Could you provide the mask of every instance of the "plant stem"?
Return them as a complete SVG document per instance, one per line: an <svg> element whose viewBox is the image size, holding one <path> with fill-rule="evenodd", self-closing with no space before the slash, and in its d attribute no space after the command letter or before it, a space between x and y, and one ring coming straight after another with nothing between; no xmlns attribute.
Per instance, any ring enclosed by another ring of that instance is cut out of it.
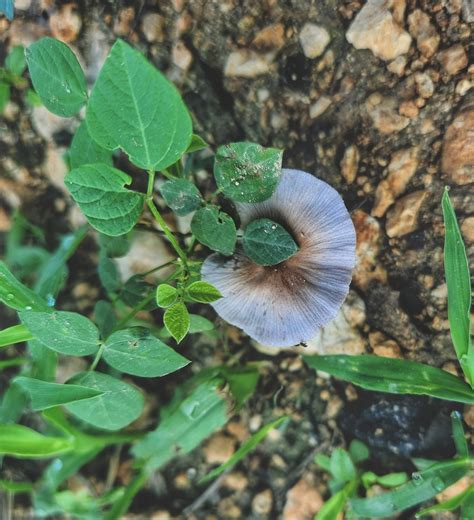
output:
<svg viewBox="0 0 474 520"><path fill-rule="evenodd" d="M105 348L105 343L102 343L100 346L98 351L90 367L89 366L89 371L94 371L101 358L103 352Z"/></svg>
<svg viewBox="0 0 474 520"><path fill-rule="evenodd" d="M148 478L148 474L144 469L136 475L127 487L123 496L118 500L114 504L110 511L106 513L105 520L116 520L123 517L122 516L126 513L135 496L145 484Z"/></svg>
<svg viewBox="0 0 474 520"><path fill-rule="evenodd" d="M148 295L137 304L125 317L120 320L109 335L116 331L121 329L124 325L146 306L148 303L152 301L155 296L155 292L151 291Z"/></svg>

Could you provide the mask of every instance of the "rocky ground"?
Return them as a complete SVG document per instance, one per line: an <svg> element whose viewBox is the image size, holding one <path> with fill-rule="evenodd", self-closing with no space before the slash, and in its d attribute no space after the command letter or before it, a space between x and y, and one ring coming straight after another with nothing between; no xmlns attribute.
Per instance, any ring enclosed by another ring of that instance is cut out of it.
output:
<svg viewBox="0 0 474 520"><path fill-rule="evenodd" d="M91 86L113 41L121 36L139 48L178 85L192 113L196 129L212 146L245 139L285 149L284 164L314 173L341 191L357 228L359 260L349 297L338 317L307 348L313 352L367 353L422 361L459 374L449 336L443 266L443 222L440 201L444 186L449 185L472 265L474 260L474 88L473 40L474 4L469 0L318 0L168 0L55 2L51 0L16 0L17 15L12 24L0 17L0 63L10 47L30 43L42 35L51 35L71 45L84 65ZM202 348L198 363L209 365L233 358L264 361L258 392L225 430L216 434L197 452L170 465L146 486L132 507L130 518L261 519L310 520L327 497L326 475L313 464L314 453L345 444L355 436L366 442L377 456L371 470L411 469L406 457L413 455L444 457L450 454L447 416L452 407L424 399L371 394L309 371L294 351L274 352L252 344L236 330L230 330L228 350L203 343L184 346L193 360ZM33 223L46 229L48 244L54 246L60 234L78 225L83 219L65 191L63 180L66 168L62 159L78 121L58 119L41 108L30 109L18 90L0 120L0 232L8 233L13 209L20 208ZM226 460L250 433L281 413L294 419L284 432L275 432L236 469L205 490L196 485L196 472ZM70 288L80 311L89 312L99 290L91 274L97 259L93 239L74 263ZM121 267L124 274L142 270L167 253L164 244L141 234ZM115 454L108 453L70 484L100 491L107 466ZM127 456L121 456L116 482L125 484L130 474ZM212 173L202 161L202 187L211 186ZM466 422L474 429L474 408L465 407ZM456 518L450 513L438 518Z"/></svg>

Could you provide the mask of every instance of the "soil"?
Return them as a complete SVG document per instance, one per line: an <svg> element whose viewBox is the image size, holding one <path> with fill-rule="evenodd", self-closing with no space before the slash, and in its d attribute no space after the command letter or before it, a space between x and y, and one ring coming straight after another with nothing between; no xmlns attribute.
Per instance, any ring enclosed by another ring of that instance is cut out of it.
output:
<svg viewBox="0 0 474 520"><path fill-rule="evenodd" d="M471 267L474 263L474 143L472 139L474 115L472 45L474 10L469 0L370 0L366 5L360 0L262 0L258 2L231 0L89 1L17 0L17 12L12 24L0 17L0 64L12 45L27 44L44 35L56 36L71 45L85 67L91 86L112 42L121 36L139 49L178 86L192 114L196 131L214 148L230 141L247 140L284 149L284 165L313 173L340 190L357 228L359 258L346 311L349 342L335 333L314 348L350 354L364 352L419 361L460 374L449 335L443 265L443 221L440 200L447 184L466 241ZM154 476L133 502L127 519L259 519L310 520L328 497L327 476L314 462L314 455L359 438L371 448L372 460L365 467L378 473L413 470L410 456L444 459L455 452L450 439L449 412L457 408L470 418L466 427L473 442L473 409L426 398L369 393L308 369L296 352L283 351L271 356L237 331L229 327L227 348L207 339L186 341L182 352L194 361L193 368L160 380L136 381L149 394L148 427L156 421L157 404L167 400L174 386L199 368L225 362L237 355L241 361L262 361L262 374L256 393L235 418L191 455L176 460ZM15 90L0 123L0 247L4 247L13 212L19 209L31 223L45 230L45 246L52 250L62 236L83 221L61 182L66 170L60 159L71 140L78 120L61 120L25 103L24 92ZM91 314L98 291L96 238L91 233L70 263L70 279L58 302L59 307ZM293 419L282 432L274 432L242 462L207 488L197 485L199 478L234 452L244 437L283 413ZM131 474L129 455L109 450L69 481L71 490L80 485L100 493L112 464L118 464L116 484L127 484ZM380 28L386 38L376 41L372 24L355 25L368 5L384 14L389 24ZM212 170L205 152L197 161L201 189L212 191ZM18 479L38 477L41 465L11 461L11 470ZM310 26L308 41L301 40L302 28L309 23L325 29L329 42ZM140 174L122 157L118 165L136 177ZM2 326L13 323L14 316L2 311ZM17 503L17 514L28 511L28 502ZM455 519L457 514L447 513L432 518ZM406 512L401 518L414 518L414 512Z"/></svg>

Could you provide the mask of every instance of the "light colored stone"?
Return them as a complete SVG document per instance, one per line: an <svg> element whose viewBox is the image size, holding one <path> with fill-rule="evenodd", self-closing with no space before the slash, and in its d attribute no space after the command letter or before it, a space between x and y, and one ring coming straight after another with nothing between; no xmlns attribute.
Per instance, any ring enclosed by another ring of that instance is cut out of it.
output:
<svg viewBox="0 0 474 520"><path fill-rule="evenodd" d="M390 0L368 0L352 22L346 34L347 40L357 49L370 49L374 55L385 61L390 61L403 54L407 53L410 47L411 41L411 37L394 19L389 9L391 4Z"/></svg>
<svg viewBox="0 0 474 520"><path fill-rule="evenodd" d="M10 230L11 226L11 220L9 216L6 211L2 208L0 206L0 232L7 232Z"/></svg>
<svg viewBox="0 0 474 520"><path fill-rule="evenodd" d="M53 12L49 20L52 36L66 43L70 43L76 40L82 27L82 20L78 12L78 6L73 3L62 5L57 11Z"/></svg>
<svg viewBox="0 0 474 520"><path fill-rule="evenodd" d="M64 159L66 149L57 147L51 143L47 146L46 153L46 157L45 162L42 168L45 174L55 186L67 194L68 192L64 183L64 179L67 172L67 166Z"/></svg>
<svg viewBox="0 0 474 520"><path fill-rule="evenodd" d="M321 508L324 502L320 494L316 483L312 474L308 472L288 491L282 517L282 520L313 520L314 516Z"/></svg>
<svg viewBox="0 0 474 520"><path fill-rule="evenodd" d="M461 232L465 241L469 244L474 244L474 216L471 216L464 219L461 225Z"/></svg>
<svg viewBox="0 0 474 520"><path fill-rule="evenodd" d="M251 506L252 508L252 512L257 515L267 515L271 512L273 503L273 497L271 489L267 489L254 496L252 500Z"/></svg>
<svg viewBox="0 0 474 520"><path fill-rule="evenodd" d="M438 59L446 72L451 75L455 75L468 66L468 58L463 46L460 44L456 44L445 50L438 53Z"/></svg>
<svg viewBox="0 0 474 520"><path fill-rule="evenodd" d="M431 97L434 92L434 85L432 80L430 76L423 72L418 72L414 74L415 85L417 92L421 97L426 99Z"/></svg>
<svg viewBox="0 0 474 520"><path fill-rule="evenodd" d="M340 163L341 173L343 177L346 181L349 184L353 183L357 175L358 166L360 158L360 155L358 149L355 145L351 145L345 150L344 155Z"/></svg>
<svg viewBox="0 0 474 520"><path fill-rule="evenodd" d="M474 2L471 0L462 0L462 15L465 22L470 23L474 22Z"/></svg>
<svg viewBox="0 0 474 520"><path fill-rule="evenodd" d="M221 464L227 461L235 452L235 440L231 437L218 433L211 437L203 449L206 461L209 464Z"/></svg>
<svg viewBox="0 0 474 520"><path fill-rule="evenodd" d="M423 190L419 190L408 195L398 200L394 207L387 213L386 229L387 235L392 238L395 237L401 237L416 230L418 226L418 214L427 195L427 191Z"/></svg>
<svg viewBox="0 0 474 520"><path fill-rule="evenodd" d="M415 9L408 17L409 31L412 36L416 39L417 47L421 54L427 58L429 58L434 55L438 48L440 42L440 38L433 24L431 24L430 17L425 13L419 9Z"/></svg>
<svg viewBox="0 0 474 520"><path fill-rule="evenodd" d="M403 75L407 64L407 60L405 56L399 56L394 60L392 61L387 65L387 69L391 72L399 76Z"/></svg>
<svg viewBox="0 0 474 520"><path fill-rule="evenodd" d="M33 126L40 136L47 141L53 141L53 135L65 130L70 131L74 128L75 122L73 118L64 118L56 115L50 112L42 105L41 106L32 108L32 120Z"/></svg>
<svg viewBox="0 0 474 520"><path fill-rule="evenodd" d="M465 405L464 408L463 416L464 420L469 427L473 429L474 429L474 405Z"/></svg>
<svg viewBox="0 0 474 520"><path fill-rule="evenodd" d="M268 26L259 31L255 37L252 42L252 47L261 52L274 51L281 49L285 43L285 32L283 24L277 23Z"/></svg>
<svg viewBox="0 0 474 520"><path fill-rule="evenodd" d="M370 116L376 129L382 133L387 134L400 131L408 126L410 119L397 113L397 100L393 97L384 97L377 93L373 93L367 100L365 105L369 116Z"/></svg>
<svg viewBox="0 0 474 520"><path fill-rule="evenodd" d="M313 59L321 56L329 43L331 38L328 32L324 27L311 23L306 23L301 30L299 34L299 40L304 53L307 58Z"/></svg>
<svg viewBox="0 0 474 520"><path fill-rule="evenodd" d="M467 78L462 78L457 84L455 90L456 94L463 96L472 88L472 82Z"/></svg>
<svg viewBox="0 0 474 520"><path fill-rule="evenodd" d="M375 217L380 217L384 216L388 208L395 202L396 198L404 192L407 185L415 173L418 163L418 147L413 147L407 149L399 150L392 155L390 163L387 169L387 177L380 182L376 189L374 206L371 213Z"/></svg>
<svg viewBox="0 0 474 520"><path fill-rule="evenodd" d="M227 77L235 77L254 78L260 75L266 74L270 72L274 53L259 54L251 50L241 49L230 54L227 59L224 70L224 75Z"/></svg>
<svg viewBox="0 0 474 520"><path fill-rule="evenodd" d="M248 485L248 479L243 472L233 472L226 475L223 480L222 484L226 487L235 491L240 492L244 490Z"/></svg>
<svg viewBox="0 0 474 520"><path fill-rule="evenodd" d="M129 34L132 30L132 25L135 20L135 10L132 6L123 8L119 11L118 16L115 20L114 27L114 31L116 35L121 36L125 36Z"/></svg>
<svg viewBox="0 0 474 520"><path fill-rule="evenodd" d="M316 119L326 111L332 103L332 99L326 96L321 96L310 108L310 118L312 119Z"/></svg>
<svg viewBox="0 0 474 520"><path fill-rule="evenodd" d="M184 71L188 70L192 63L193 57L191 53L187 48L183 42L180 40L174 44L172 50L172 59L174 64L178 67Z"/></svg>
<svg viewBox="0 0 474 520"><path fill-rule="evenodd" d="M441 162L441 169L451 182L462 185L474 182L474 107L458 114L448 128L445 134Z"/></svg>
<svg viewBox="0 0 474 520"><path fill-rule="evenodd" d="M142 26L141 24L142 31L147 41L152 43L156 42L160 42L164 41L165 35L165 18L157 13L148 13L143 17Z"/></svg>
<svg viewBox="0 0 474 520"><path fill-rule="evenodd" d="M31 0L16 0L15 3L15 9L25 11L29 9L31 5Z"/></svg>
<svg viewBox="0 0 474 520"><path fill-rule="evenodd" d="M401 350L398 344L394 340L390 339L384 334L378 331L369 333L369 343L374 352L375 355L382 357L397 358L401 358L402 356Z"/></svg>
<svg viewBox="0 0 474 520"><path fill-rule="evenodd" d="M401 103L399 109L399 114L410 119L414 119L418 117L419 113L419 109L416 104L413 100L409 100Z"/></svg>

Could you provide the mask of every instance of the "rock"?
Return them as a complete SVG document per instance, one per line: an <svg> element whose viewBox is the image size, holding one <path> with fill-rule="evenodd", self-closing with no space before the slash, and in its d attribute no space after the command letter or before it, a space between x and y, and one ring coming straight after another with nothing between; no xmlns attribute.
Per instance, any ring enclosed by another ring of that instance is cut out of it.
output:
<svg viewBox="0 0 474 520"><path fill-rule="evenodd" d="M132 25L135 19L135 9L132 7L127 7L120 10L114 24L114 31L116 35L121 36L125 36L129 34L132 30Z"/></svg>
<svg viewBox="0 0 474 520"><path fill-rule="evenodd" d="M30 8L31 4L31 0L16 0L15 3L15 9L19 10L26 11Z"/></svg>
<svg viewBox="0 0 474 520"><path fill-rule="evenodd" d="M461 231L464 239L468 244L473 244L474 242L474 216L470 216L463 220L461 227Z"/></svg>
<svg viewBox="0 0 474 520"><path fill-rule="evenodd" d="M287 492L286 501L283 511L282 520L313 520L314 516L321 508L324 502L319 492L314 478L312 474L308 472Z"/></svg>
<svg viewBox="0 0 474 520"><path fill-rule="evenodd" d="M9 231L11 227L11 220L7 212L1 207L0 208L0 232L4 232L4 233Z"/></svg>
<svg viewBox="0 0 474 520"><path fill-rule="evenodd" d="M310 115L311 119L315 119L324 113L329 107L332 103L332 99L326 96L321 96L310 108Z"/></svg>
<svg viewBox="0 0 474 520"><path fill-rule="evenodd" d="M203 449L206 461L209 464L221 464L227 461L235 452L235 440L231 437L219 433L212 436Z"/></svg>
<svg viewBox="0 0 474 520"><path fill-rule="evenodd" d="M374 354L381 357L398 358L402 358L401 350L399 346L395 341L390 339L384 334L381 332L377 331L369 333L369 343L374 352Z"/></svg>
<svg viewBox="0 0 474 520"><path fill-rule="evenodd" d="M273 497L272 492L269 488L255 495L255 496L252 500L251 506L252 508L252 512L257 515L267 515L271 512L273 503Z"/></svg>
<svg viewBox="0 0 474 520"><path fill-rule="evenodd" d="M432 80L430 76L423 72L418 72L414 74L415 85L417 92L421 97L426 99L431 97L434 92L434 85Z"/></svg>
<svg viewBox="0 0 474 520"><path fill-rule="evenodd" d="M463 418L466 423L470 428L474 429L474 405L465 405L464 408Z"/></svg>
<svg viewBox="0 0 474 520"><path fill-rule="evenodd" d="M393 154L387 169L388 173L386 178L381 181L377 187L375 194L375 200L371 215L379 218L385 215L388 208L395 202L396 198L404 192L408 183L415 173L418 163L418 146L406 149L400 150Z"/></svg>
<svg viewBox="0 0 474 520"><path fill-rule="evenodd" d="M399 114L403 116L408 118L413 119L417 118L419 113L419 109L413 100L409 100L401 103L399 109Z"/></svg>
<svg viewBox="0 0 474 520"><path fill-rule="evenodd" d="M373 93L367 100L365 105L368 113L371 118L376 129L382 133L387 134L400 131L406 127L409 123L410 119L397 113L397 100L393 97L384 97L377 93Z"/></svg>
<svg viewBox="0 0 474 520"><path fill-rule="evenodd" d="M474 108L471 108L458 114L448 128L445 134L441 162L441 168L443 172L448 178L450 182L461 185L467 184L473 182L474 176Z"/></svg>
<svg viewBox="0 0 474 520"><path fill-rule="evenodd" d="M399 76L402 76L405 70L405 68L407 64L407 60L405 56L398 56L398 57L387 65L387 69L391 72Z"/></svg>
<svg viewBox="0 0 474 520"><path fill-rule="evenodd" d="M419 9L415 9L408 17L409 31L412 36L417 40L417 47L421 54L427 58L429 58L434 55L438 48L440 42L440 38L434 26L431 24L430 17L425 13Z"/></svg>
<svg viewBox="0 0 474 520"><path fill-rule="evenodd" d="M60 9L54 12L51 16L49 20L52 36L66 43L72 42L76 40L82 27L82 20L78 12L78 6L73 3L62 5Z"/></svg>
<svg viewBox="0 0 474 520"><path fill-rule="evenodd" d="M64 159L66 149L57 147L51 143L47 146L46 153L46 158L43 167L44 174L50 179L51 183L65 193L69 193L64 183L64 179L67 173L68 169Z"/></svg>
<svg viewBox="0 0 474 520"><path fill-rule="evenodd" d="M465 22L470 23L474 22L474 5L472 1L473 0L462 0L462 15Z"/></svg>
<svg viewBox="0 0 474 520"><path fill-rule="evenodd" d="M236 491L240 492L247 488L248 484L248 479L243 472L233 472L226 475L225 476L222 482L223 486Z"/></svg>
<svg viewBox="0 0 474 520"><path fill-rule="evenodd" d="M224 70L224 75L227 77L238 77L253 78L270 72L273 58L273 53L259 54L251 50L241 49L230 54L227 59Z"/></svg>
<svg viewBox="0 0 474 520"><path fill-rule="evenodd" d="M445 50L438 53L438 59L446 72L451 75L455 75L468 66L468 58L463 46L460 44L456 44Z"/></svg>
<svg viewBox="0 0 474 520"><path fill-rule="evenodd" d="M421 207L427 195L427 190L419 190L408 195L398 200L393 209L391 209L387 215L386 228L387 235L392 238L403 236L416 230L418 225L418 215Z"/></svg>
<svg viewBox="0 0 474 520"><path fill-rule="evenodd" d="M381 248L382 236L379 222L374 218L363 211L359 209L354 212L353 219L357 237L357 243L356 247L357 263L353 272L353 281L356 286L362 290L366 290L372 281L386 282L387 274L381 265L376 261Z"/></svg>
<svg viewBox="0 0 474 520"><path fill-rule="evenodd" d="M457 84L455 90L456 94L463 96L472 88L472 84L470 80L467 78L462 78Z"/></svg>
<svg viewBox="0 0 474 520"><path fill-rule="evenodd" d="M184 71L187 71L191 65L193 58L192 54L181 40L179 40L173 45L172 52L172 59L174 64L178 67Z"/></svg>
<svg viewBox="0 0 474 520"><path fill-rule="evenodd" d="M345 150L344 155L340 163L341 173L343 177L346 181L349 184L353 183L356 177L357 173L360 156L358 149L355 145L351 145Z"/></svg>
<svg viewBox="0 0 474 520"><path fill-rule="evenodd" d="M163 42L165 37L165 18L157 13L147 13L143 18L141 28L144 35L147 41L151 43L158 42Z"/></svg>
<svg viewBox="0 0 474 520"><path fill-rule="evenodd" d="M306 23L303 27L299 34L299 40L303 50L303 52L307 58L313 59L321 56L329 43L331 38L328 32L324 27L311 23Z"/></svg>
<svg viewBox="0 0 474 520"><path fill-rule="evenodd" d="M283 24L277 23L268 26L259 31L251 43L252 47L261 52L274 51L280 50L285 43L285 30Z"/></svg>
<svg viewBox="0 0 474 520"><path fill-rule="evenodd" d="M351 24L346 34L347 40L357 49L370 49L374 55L385 61L390 61L403 54L407 53L410 47L411 41L411 37L394 19L389 9L391 3L390 0L368 0Z"/></svg>
<svg viewBox="0 0 474 520"><path fill-rule="evenodd" d="M64 131L71 131L74 127L75 122L73 118L66 118L58 116L50 112L42 105L41 106L32 108L32 120L33 126L40 136L47 141L53 141L53 137L54 135Z"/></svg>

